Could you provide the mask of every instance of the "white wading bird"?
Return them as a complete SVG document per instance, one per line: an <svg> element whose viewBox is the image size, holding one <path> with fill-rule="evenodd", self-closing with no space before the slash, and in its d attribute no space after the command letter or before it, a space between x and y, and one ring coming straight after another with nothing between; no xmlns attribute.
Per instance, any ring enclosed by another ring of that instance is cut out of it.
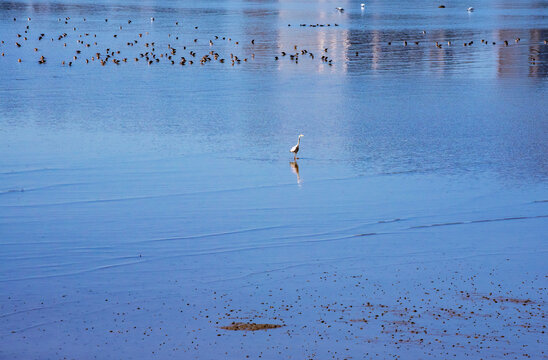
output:
<svg viewBox="0 0 548 360"><path fill-rule="evenodd" d="M290 152L294 153L294 159L297 159L297 157L296 157L299 150L300 142L301 137L305 136L301 134L298 137L298 142L295 146L290 149Z"/></svg>
<svg viewBox="0 0 548 360"><path fill-rule="evenodd" d="M336 9L340 12L344 12L344 8L340 7L336 7Z"/></svg>

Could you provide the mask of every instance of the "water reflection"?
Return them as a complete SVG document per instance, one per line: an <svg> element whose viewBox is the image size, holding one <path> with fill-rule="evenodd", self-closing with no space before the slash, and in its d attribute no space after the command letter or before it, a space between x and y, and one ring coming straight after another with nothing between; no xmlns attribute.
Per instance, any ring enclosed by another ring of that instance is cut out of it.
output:
<svg viewBox="0 0 548 360"><path fill-rule="evenodd" d="M73 27L98 34L101 48L119 48L119 44L111 36L120 24L132 34L144 31L161 46L174 43L180 47L189 45L187 40L198 38L192 49L200 55L213 50L226 59L231 53L249 61L237 68L253 71L260 70L277 71L291 74L298 71L345 74L375 74L388 72L392 74L434 74L438 76L470 74L485 77L500 77L519 76L546 77L547 58L544 41L548 31L543 23L537 24L548 11L537 4L522 3L519 17L505 6L496 11L486 7L472 16L468 13L439 16L421 7L425 4L399 4L369 3L365 12L358 5L344 4L346 11L340 14L330 2L317 2L305 1L296 4L287 0L264 3L245 2L238 5L227 2L215 1L216 6L206 6L202 4L152 1L137 4L131 3L76 1L70 3L41 1L0 2L1 34L9 41L1 48L6 50L6 58L0 60L10 67L17 58L6 44L13 44L11 36L23 31L23 22L6 21L14 17L32 16L30 34L45 32L47 39L69 31L68 48L57 49L42 42L39 48L50 62L60 62L59 52L73 50L76 34L70 32ZM217 41L211 49L206 43L216 35L234 37L232 42ZM293 61L280 55L282 51L294 55L303 50L308 52ZM66 16L73 16L67 30L55 21ZM172 35L181 37L179 43L167 37ZM173 29L174 20L181 20L181 26ZM331 65L321 60L322 55L333 61ZM157 17L153 27L148 20L153 15ZM111 17L111 23L100 22L105 17ZM135 22L130 26L125 26L129 17ZM78 22L84 16L89 18L87 23ZM463 21L467 26L456 25L455 21ZM281 57L278 62L273 61L275 56ZM504 40L511 44L504 47ZM513 42L517 38L522 40L518 43ZM462 46L472 42L473 46Z"/></svg>
<svg viewBox="0 0 548 360"><path fill-rule="evenodd" d="M539 78L546 78L548 75L548 44L546 44L546 40L548 40L548 29L534 29L530 31L531 46L530 44L529 49L529 76Z"/></svg>
<svg viewBox="0 0 548 360"><path fill-rule="evenodd" d="M345 48L346 53L342 57L349 64L343 68L351 73L360 73L423 74L427 73L441 76L448 75L483 77L495 76L506 77L532 76L537 77L545 76L548 63L544 41L547 35L545 30L531 30L526 34L514 31L501 30L494 34L488 32L460 31L445 29L431 31L424 33L417 31L388 31L353 29L348 34L349 47ZM504 40L508 41L509 45L505 46ZM516 43L517 38L521 39Z"/></svg>
<svg viewBox="0 0 548 360"><path fill-rule="evenodd" d="M474 20L493 16L485 9L475 12L465 27L457 26L451 17L437 18L428 12L414 12L412 4L371 3L363 15L358 3L355 9L345 3L346 12L340 15L329 2L318 3L306 1L297 3L290 1L236 3L219 1L209 8L202 4L151 1L142 6L106 1L95 4L90 1L77 1L72 5L55 2L13 2L0 4L0 28L1 51L7 55L0 58L0 82L7 85L0 89L0 127L7 137L11 129L27 127L45 132L71 128L78 132L93 132L109 134L148 134L164 146L172 134L185 140L171 144L179 148L184 141L190 149L213 149L240 153L250 139L262 139L252 150L268 154L276 153L288 137L301 131L314 134L316 142L307 146L307 151L319 158L361 163L360 171L451 169L457 172L481 168L496 168L500 172L511 172L521 165L524 173L546 176L544 139L547 131L539 100L545 85L540 81L526 82L532 78L545 79L548 72L545 40L548 33L543 27L533 28L521 17L503 18L486 26ZM227 63L181 67L164 63L148 67L141 62L101 67L77 63L70 69L59 65L65 56L74 55L80 32L97 33L98 50L117 49L130 58L128 51L144 51L125 47L125 39L113 40L112 31L123 25L129 37L148 32L146 41L154 41L164 50L170 43L179 49L178 56L187 55L191 49L201 55L210 51L218 52L228 59L231 53L249 60L233 68ZM284 57L277 62L273 58L283 50L294 53L307 48L316 58L301 56L297 64ZM13 48L17 34L25 32L26 16L31 16L29 44L18 50ZM49 60L42 68L34 60L17 63L17 57L33 57L35 43ZM64 31L68 33L67 46L49 39ZM174 19L185 14L183 25L174 29ZM56 19L71 15L72 21L67 27ZM332 67L320 61L323 54L334 60ZM36 35L45 31L48 42L38 42ZM214 35L234 37L232 42L216 40ZM519 80L519 85L504 83L505 77ZM298 26L304 24L331 24L322 27ZM291 165L300 183L297 162ZM157 16L151 25L147 11ZM76 16L86 12L87 22ZM103 19L118 12L107 24ZM519 151L523 160L511 157ZM426 27L434 19L436 28ZM207 43L211 38L216 44L212 47Z"/></svg>
<svg viewBox="0 0 548 360"><path fill-rule="evenodd" d="M299 166L296 160L292 162L290 162L290 166L293 173L296 174L297 178L297 182L300 186L302 183L299 172Z"/></svg>
<svg viewBox="0 0 548 360"><path fill-rule="evenodd" d="M510 30L499 30L498 33L499 40L503 45L505 41L509 45L499 46L497 56L497 72L500 77L512 77L527 76L539 78L543 78L547 76L548 72L548 57L547 53L548 47L544 42L548 35L548 30L542 29L532 29L527 32Z"/></svg>

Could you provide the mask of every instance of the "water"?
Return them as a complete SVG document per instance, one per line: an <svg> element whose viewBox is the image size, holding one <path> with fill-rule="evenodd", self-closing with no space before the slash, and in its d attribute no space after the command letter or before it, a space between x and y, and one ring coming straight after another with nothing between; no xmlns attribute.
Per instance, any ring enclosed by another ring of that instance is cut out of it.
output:
<svg viewBox="0 0 548 360"><path fill-rule="evenodd" d="M544 110L547 90L548 2L452 2L443 9L427 1L368 2L362 11L359 2L270 1L146 2L91 1L57 2L1 2L0 8L0 130L0 358L212 358L390 358L408 353L412 358L462 358L545 357L546 230L548 225L548 118ZM243 333L219 329L235 321L285 324L281 329ZM90 58L99 52L104 60L107 48L115 52L105 66ZM148 66L140 55L153 49L159 60ZM288 151L303 133L298 161ZM211 50L226 62L215 60L198 63ZM165 60L175 47L174 65ZM230 53L241 59L232 66ZM288 58L299 51L298 63ZM116 65L111 58L128 60Z"/></svg>

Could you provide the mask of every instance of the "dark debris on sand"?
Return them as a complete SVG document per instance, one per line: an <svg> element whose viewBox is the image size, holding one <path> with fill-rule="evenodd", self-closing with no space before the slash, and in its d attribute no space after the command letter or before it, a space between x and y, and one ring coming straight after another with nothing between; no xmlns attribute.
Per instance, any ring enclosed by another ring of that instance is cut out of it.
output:
<svg viewBox="0 0 548 360"><path fill-rule="evenodd" d="M266 324L248 323L238 322L234 322L230 325L221 327L221 329L237 331L249 331L264 330L278 328L282 327L284 325L274 324Z"/></svg>

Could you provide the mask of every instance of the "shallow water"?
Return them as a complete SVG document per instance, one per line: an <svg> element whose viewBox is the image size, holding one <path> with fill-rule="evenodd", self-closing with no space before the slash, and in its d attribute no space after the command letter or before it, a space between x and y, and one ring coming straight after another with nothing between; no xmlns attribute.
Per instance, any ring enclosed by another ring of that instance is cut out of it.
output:
<svg viewBox="0 0 548 360"><path fill-rule="evenodd" d="M0 358L244 358L370 358L445 358L545 357L545 337L548 207L548 120L545 109L547 89L547 1L450 2L444 10L427 1L368 2L362 11L359 2L271 1L145 2L93 1L55 2L1 2L0 8L0 134ZM282 323L284 328L244 333L219 329L233 321ZM195 60L193 65L170 64L164 57L150 65L133 59L152 49L163 54L176 47L176 59ZM99 51L104 59L107 47L128 63L84 63ZM228 61L199 64L199 59L212 50ZM300 133L304 134L297 162L288 151ZM305 50L296 63L283 55ZM243 60L231 65L230 53ZM409 308L417 311L412 325ZM48 62L37 64L42 54Z"/></svg>

